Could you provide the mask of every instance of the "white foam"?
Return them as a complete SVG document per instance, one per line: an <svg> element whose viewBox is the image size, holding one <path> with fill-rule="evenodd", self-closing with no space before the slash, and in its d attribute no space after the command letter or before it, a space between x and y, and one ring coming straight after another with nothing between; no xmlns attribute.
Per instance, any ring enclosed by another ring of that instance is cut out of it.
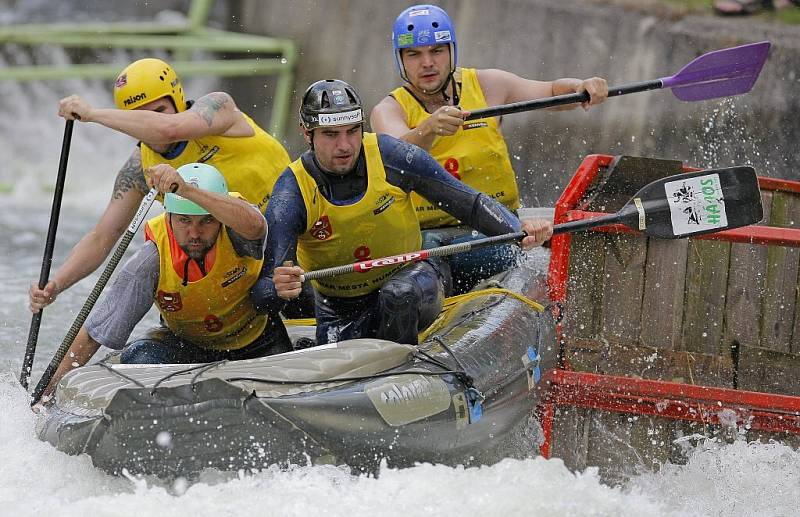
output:
<svg viewBox="0 0 800 517"><path fill-rule="evenodd" d="M0 372L0 496L0 515L39 515L57 508L57 515L83 517L87 514L109 516L145 515L176 516L219 515L268 515L299 516L320 514L353 517L395 516L410 517L441 513L488 516L543 515L567 516L790 515L800 506L800 454L781 444L705 443L691 453L687 466L665 465L657 473L635 476L625 488L604 486L594 468L576 474L569 471L559 459L505 460L491 467L457 468L425 464L406 469L382 469L378 478L352 475L347 468L331 466L299 466L289 470L273 468L255 474L207 472L190 485L184 479L172 484L151 479L111 477L93 468L88 457L69 457L34 437L35 416L28 409L26 396L9 371Z"/></svg>

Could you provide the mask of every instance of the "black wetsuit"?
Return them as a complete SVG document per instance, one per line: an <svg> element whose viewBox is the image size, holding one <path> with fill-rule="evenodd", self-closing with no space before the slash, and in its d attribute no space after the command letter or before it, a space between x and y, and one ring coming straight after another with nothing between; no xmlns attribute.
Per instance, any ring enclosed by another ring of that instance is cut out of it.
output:
<svg viewBox="0 0 800 517"><path fill-rule="evenodd" d="M441 309L443 285L449 283L449 266L441 260L432 259L414 264L399 271L378 290L363 296L348 298L335 298L316 295L317 344L361 337L374 337L412 344L417 343L417 332L430 324ZM428 153L416 146L387 135L378 135L378 146L389 183L407 192L415 191L429 200L439 203L442 208L466 224L487 235L496 235L519 231L522 226L516 216L502 205L457 180L443 169ZM272 279L273 268L296 255L297 237L306 231L307 217L301 192L293 173L288 167L276 182L266 214L269 229L261 277L252 288L251 295L258 311L275 311L281 310L285 301L277 296ZM354 203L363 196L367 188L366 161L362 150L353 171L344 175L330 174L321 170L311 150L301 156L304 167L317 183L320 194L332 203L340 206Z"/></svg>

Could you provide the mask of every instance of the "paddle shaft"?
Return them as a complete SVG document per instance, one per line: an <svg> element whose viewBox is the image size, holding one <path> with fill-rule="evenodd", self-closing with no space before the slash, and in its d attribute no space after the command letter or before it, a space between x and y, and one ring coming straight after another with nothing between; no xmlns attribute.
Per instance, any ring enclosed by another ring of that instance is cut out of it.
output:
<svg viewBox="0 0 800 517"><path fill-rule="evenodd" d="M698 101L746 93L752 88L765 62L771 43L764 41L710 52L696 58L685 66L675 75L658 79L610 87L608 95L610 97L657 89L669 88L676 97L684 101ZM590 101L589 92L584 92L501 105L473 111L465 119L470 120L519 112Z"/></svg>
<svg viewBox="0 0 800 517"><path fill-rule="evenodd" d="M48 231L38 285L39 289L44 289L49 281L49 276L51 268L63 194L69 153L74 124L74 120L66 120L60 159L51 211ZM43 310L41 308L32 318L23 364L20 376L20 382L24 389L28 389L28 383L34 359Z"/></svg>
<svg viewBox="0 0 800 517"><path fill-rule="evenodd" d="M442 257L495 245L521 241L527 234L523 232L514 232L461 243L437 247L399 255L332 267L306 273L302 276L303 280L313 280L356 272L365 272L375 268L420 261L433 257ZM553 235L564 233L585 230L599 226L617 223L620 218L618 214L610 214L605 216L589 219L567 222L553 226Z"/></svg>
<svg viewBox="0 0 800 517"><path fill-rule="evenodd" d="M591 99L588 92L584 91L579 93L574 93L528 101L524 101L475 110L466 115L465 120L472 120L521 112L548 108L570 104L587 102ZM663 88L663 83L661 79L626 84L613 87L609 87L608 96L613 97Z"/></svg>
<svg viewBox="0 0 800 517"><path fill-rule="evenodd" d="M114 271L153 203L158 192L157 188L152 188L145 197L132 221L93 289L42 376L33 392L31 405L35 405L39 400L81 328Z"/></svg>
<svg viewBox="0 0 800 517"><path fill-rule="evenodd" d="M749 167L735 167L685 173L656 180L644 186L616 213L558 224L553 227L553 235L585 230L601 226L620 224L640 231L647 236L661 238L677 238L714 232L756 223L763 217L760 192L755 171ZM357 272L364 272L380 267L392 266L469 251L488 246L522 240L527 235L523 232L511 233L397 255L332 267L302 274L302 280L313 280ZM719 206L723 203L731 210L725 215L725 206ZM695 209L706 212L698 214Z"/></svg>

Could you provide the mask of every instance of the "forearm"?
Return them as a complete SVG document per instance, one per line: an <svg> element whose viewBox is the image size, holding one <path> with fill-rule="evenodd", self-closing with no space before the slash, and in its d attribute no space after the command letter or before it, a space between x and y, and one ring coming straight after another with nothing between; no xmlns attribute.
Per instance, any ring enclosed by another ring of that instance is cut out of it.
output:
<svg viewBox="0 0 800 517"><path fill-rule="evenodd" d="M416 190L428 200L438 204L441 208L464 224L486 235L492 236L519 231L520 223L517 217L503 205L488 196L454 180L440 185L432 184L433 188L427 188Z"/></svg>
<svg viewBox="0 0 800 517"><path fill-rule="evenodd" d="M171 115L144 110L94 109L88 122L94 122L129 135L138 140L153 144L168 144L180 140L177 123L181 122Z"/></svg>
<svg viewBox="0 0 800 517"><path fill-rule="evenodd" d="M410 129L404 110L393 97L386 97L371 111L370 122L375 133L389 135L393 137L415 145L429 151L436 137L433 125L429 117L418 126Z"/></svg>
<svg viewBox="0 0 800 517"><path fill-rule="evenodd" d="M266 234L267 226L263 215L255 208L244 200L226 195L222 195L199 189L189 184L185 184L178 192L178 194L196 203L207 210L210 214L224 225L246 239L255 240L262 239Z"/></svg>
<svg viewBox="0 0 800 517"><path fill-rule="evenodd" d="M262 268L260 277L251 290L251 299L259 313L276 313L284 308L286 301L278 296L273 279L273 274L276 267L282 265L287 261L296 262L297 242L299 237L306 229L306 213L302 195L291 171L287 170L277 181L267 208L266 219L269 230L267 237Z"/></svg>
<svg viewBox="0 0 800 517"><path fill-rule="evenodd" d="M560 78L552 82L552 92L553 96L557 96L567 94L574 93L577 88L582 84L582 80L575 78Z"/></svg>
<svg viewBox="0 0 800 517"><path fill-rule="evenodd" d="M521 230L521 224L518 218L502 204L481 193L475 199L472 209L472 213L468 224L475 229L486 235L491 236L517 232Z"/></svg>
<svg viewBox="0 0 800 517"><path fill-rule="evenodd" d="M108 235L94 229L82 238L69 253L65 262L60 266L51 279L56 283L59 292L64 291L96 270L108 256L119 235Z"/></svg>
<svg viewBox="0 0 800 517"><path fill-rule="evenodd" d="M399 135L393 135L404 141L415 145L429 152L436 137L436 135L433 131L430 117L415 128L411 129L404 133Z"/></svg>
<svg viewBox="0 0 800 517"><path fill-rule="evenodd" d="M261 314L267 313L270 314L276 314L282 310L288 302L278 296L271 274L266 274L266 269L264 269L261 276L251 289L250 294L250 298L256 311Z"/></svg>
<svg viewBox="0 0 800 517"><path fill-rule="evenodd" d="M74 369L87 363L100 347L100 344L93 340L89 335L85 327L82 327L66 354L59 365L43 393L43 396L50 396L60 380L65 374Z"/></svg>
<svg viewBox="0 0 800 517"><path fill-rule="evenodd" d="M406 143L382 134L378 139L388 182L406 191L413 190L457 219L477 230L488 235L494 235L518 231L520 224L517 218L506 207L455 178L444 170L430 155Z"/></svg>
<svg viewBox="0 0 800 517"><path fill-rule="evenodd" d="M582 82L581 80L574 78L561 78L551 82L552 88L552 96L556 96L572 94L579 87ZM581 105L578 103L573 103L549 108L548 109L552 111L561 111L572 110Z"/></svg>

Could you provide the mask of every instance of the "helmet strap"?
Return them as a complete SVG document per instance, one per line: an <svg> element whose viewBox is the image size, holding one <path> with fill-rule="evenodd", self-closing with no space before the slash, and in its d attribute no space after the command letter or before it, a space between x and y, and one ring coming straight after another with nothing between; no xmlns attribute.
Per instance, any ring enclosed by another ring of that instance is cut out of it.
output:
<svg viewBox="0 0 800 517"><path fill-rule="evenodd" d="M457 84L453 76L452 70L449 74L440 91L441 91L443 98L446 103L449 103L451 99L447 94L446 91L448 85L452 84L452 91L453 95L452 98L454 107L460 104L460 99Z"/></svg>
<svg viewBox="0 0 800 517"><path fill-rule="evenodd" d="M453 95L452 93L453 105L456 106L460 104L460 97L457 85L457 83L454 78L454 70L451 70L448 75L442 86L435 91L429 93L434 94L441 92L445 102L450 102L451 98L446 92L448 85L452 84L453 88L452 87ZM403 80L413 87L413 83L408 78L405 72L402 76ZM422 92L427 94L429 92Z"/></svg>

